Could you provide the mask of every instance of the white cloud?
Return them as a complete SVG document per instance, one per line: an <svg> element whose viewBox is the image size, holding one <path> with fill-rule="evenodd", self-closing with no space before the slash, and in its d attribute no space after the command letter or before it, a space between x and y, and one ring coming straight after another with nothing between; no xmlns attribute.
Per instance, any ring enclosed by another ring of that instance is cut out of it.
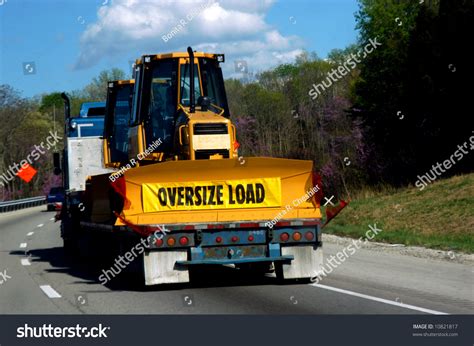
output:
<svg viewBox="0 0 474 346"><path fill-rule="evenodd" d="M177 51L184 51L190 44L195 50L224 53L228 62L224 66L227 78L233 72L233 60L247 60L250 71L254 72L274 66L279 63L292 61L302 51L303 41L297 36L284 36L265 21L265 16L275 0L259 0L251 1L223 0L218 2L214 0L114 0L111 5L99 7L98 18L95 23L88 25L80 40L81 50L75 65L76 69L86 68L94 65L103 58L121 56L128 57L130 51L140 51L144 54ZM168 34L171 38L165 42L161 37ZM184 19L187 24L175 30Z"/></svg>

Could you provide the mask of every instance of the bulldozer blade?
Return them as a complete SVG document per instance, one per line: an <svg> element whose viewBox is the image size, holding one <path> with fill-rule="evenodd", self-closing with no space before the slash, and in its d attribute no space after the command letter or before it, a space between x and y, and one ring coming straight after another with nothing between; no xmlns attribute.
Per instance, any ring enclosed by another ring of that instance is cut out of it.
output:
<svg viewBox="0 0 474 346"><path fill-rule="evenodd" d="M187 161L169 161L130 169L114 182L115 189L124 200L121 210L113 210L119 213L129 222L140 225L178 223L218 222L237 220L271 220L284 211L286 218L321 218L320 210L308 193L314 190L312 177L313 166L312 161L258 157L250 157L242 159L199 160ZM118 217L115 224L124 225L123 221Z"/></svg>

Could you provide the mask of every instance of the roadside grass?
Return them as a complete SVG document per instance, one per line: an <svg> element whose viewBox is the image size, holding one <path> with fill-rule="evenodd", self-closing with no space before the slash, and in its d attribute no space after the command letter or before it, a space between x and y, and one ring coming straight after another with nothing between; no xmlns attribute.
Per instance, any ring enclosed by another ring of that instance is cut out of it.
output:
<svg viewBox="0 0 474 346"><path fill-rule="evenodd" d="M436 249L460 251L467 253L474 253L474 173L436 181L428 186L422 191L415 187L411 187L389 192L367 192L359 193L343 211L330 222L323 232L327 233L357 238L364 236L370 225L377 224L377 228L384 230L372 241L422 246Z"/></svg>

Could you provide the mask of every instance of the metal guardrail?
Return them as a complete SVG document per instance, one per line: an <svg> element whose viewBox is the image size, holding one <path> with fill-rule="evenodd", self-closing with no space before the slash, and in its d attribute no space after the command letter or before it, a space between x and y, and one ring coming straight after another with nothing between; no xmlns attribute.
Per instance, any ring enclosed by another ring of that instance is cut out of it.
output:
<svg viewBox="0 0 474 346"><path fill-rule="evenodd" d="M45 204L46 200L46 196L41 196L39 197L35 197L17 200L9 201L4 201L0 202L0 213L5 212L26 208L37 206Z"/></svg>

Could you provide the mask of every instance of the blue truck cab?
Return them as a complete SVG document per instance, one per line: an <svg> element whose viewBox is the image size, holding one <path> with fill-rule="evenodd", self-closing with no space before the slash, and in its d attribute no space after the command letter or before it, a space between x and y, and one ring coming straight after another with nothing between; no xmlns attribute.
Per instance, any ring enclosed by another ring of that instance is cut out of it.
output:
<svg viewBox="0 0 474 346"><path fill-rule="evenodd" d="M101 137L103 134L104 126L105 106L105 102L88 102L82 104L80 111L79 116L70 118L69 122L68 138L97 137Z"/></svg>

